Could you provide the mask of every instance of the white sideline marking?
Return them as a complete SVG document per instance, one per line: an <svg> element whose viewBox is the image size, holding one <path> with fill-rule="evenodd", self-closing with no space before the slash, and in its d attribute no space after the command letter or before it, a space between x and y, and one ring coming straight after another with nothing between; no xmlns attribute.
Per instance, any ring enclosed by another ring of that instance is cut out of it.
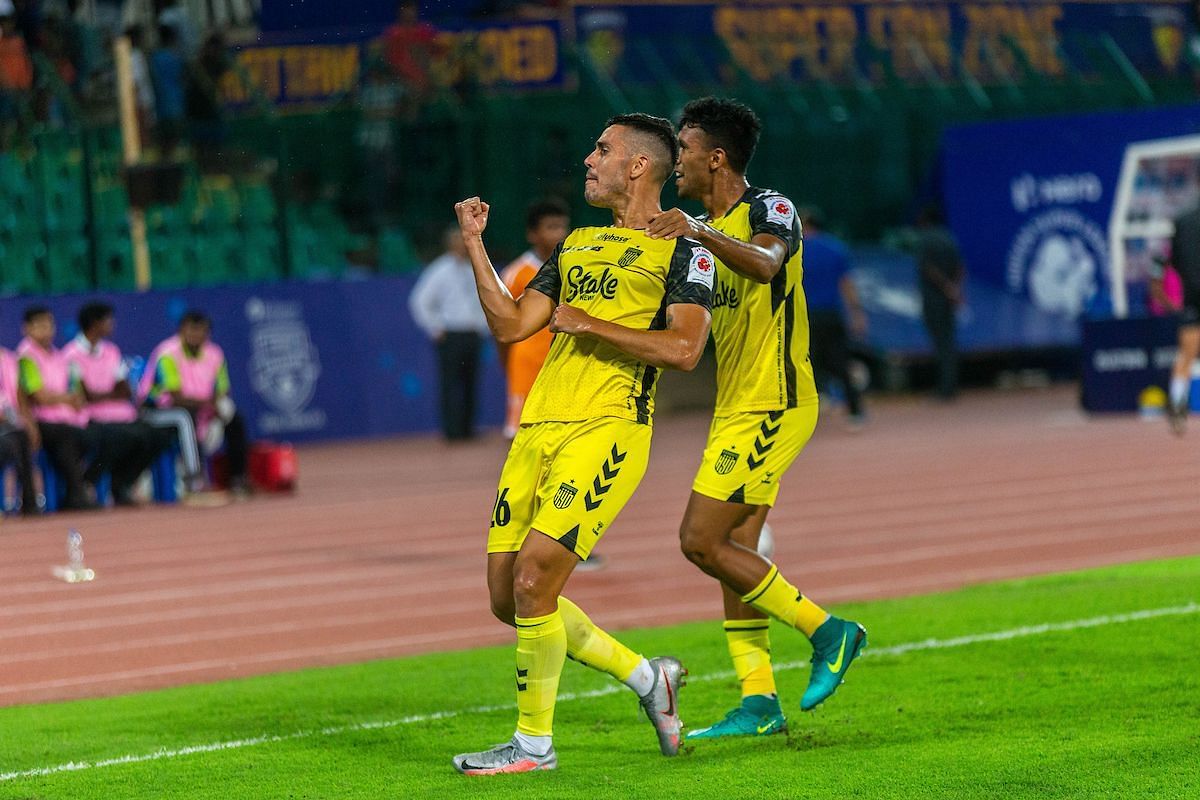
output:
<svg viewBox="0 0 1200 800"><path fill-rule="evenodd" d="M354 723L282 734L260 736L121 756L103 760L71 762L48 767L0 773L0 782L173 758L310 738L332 736L361 731L388 729L405 725L429 722L464 715L489 713L511 709L511 702L501 705L479 706L458 711L453 710L413 715L391 720ZM978 643L1004 641L1049 633L1077 630L1163 617L1195 614L1200 612L1200 604L1192 602L1186 605L1099 616L1086 619L1021 627L1002 631L970 635L946 639L930 639L887 647L869 648L863 654L875 656L899 655L919 651L946 649ZM561 702L606 696L624 691L624 686L611 685L594 691L562 694L557 698ZM734 678L732 670L689 678L694 682L706 682ZM774 666L776 672L806 667L809 662L786 662Z"/></svg>

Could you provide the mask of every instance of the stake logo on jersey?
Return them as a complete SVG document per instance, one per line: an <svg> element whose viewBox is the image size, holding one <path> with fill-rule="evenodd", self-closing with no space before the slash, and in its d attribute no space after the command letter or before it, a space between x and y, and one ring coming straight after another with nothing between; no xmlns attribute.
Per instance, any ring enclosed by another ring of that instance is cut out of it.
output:
<svg viewBox="0 0 1200 800"><path fill-rule="evenodd" d="M689 303L711 308L713 275L716 271L716 259L695 240L681 238L673 240L651 239L643 231L617 228L580 228L572 232L526 287L546 295L556 303L567 303L598 319L638 330L660 330L666 327L666 308L672 304ZM649 424L658 370L599 340L558 334L527 400L521 422L570 422L610 416Z"/></svg>
<svg viewBox="0 0 1200 800"><path fill-rule="evenodd" d="M758 283L736 273L718 260L714 294L712 333L716 347L718 388L715 415L720 416L743 412L777 411L816 402L816 391L808 356L809 342L807 307L802 284L802 237L794 203L777 192L750 187L726 214L709 224L737 241L748 242L760 234L768 234L782 241L788 250L785 264L768 284Z"/></svg>
<svg viewBox="0 0 1200 800"><path fill-rule="evenodd" d="M736 288L726 281L721 281L719 276L714 285L712 307L714 311L719 308L725 307L736 309L740 303L739 297Z"/></svg>
<svg viewBox="0 0 1200 800"><path fill-rule="evenodd" d="M586 271L578 265L571 268L567 274L567 291L563 298L563 302L570 303L576 299L585 300L590 300L598 296L604 299L611 300L615 298L617 293L618 281L617 277L611 274L609 268L605 267L597 277Z"/></svg>

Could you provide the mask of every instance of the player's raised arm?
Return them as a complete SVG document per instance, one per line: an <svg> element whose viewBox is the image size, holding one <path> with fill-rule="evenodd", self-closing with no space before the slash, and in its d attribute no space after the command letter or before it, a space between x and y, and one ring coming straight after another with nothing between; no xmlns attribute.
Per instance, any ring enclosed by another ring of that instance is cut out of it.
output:
<svg viewBox="0 0 1200 800"><path fill-rule="evenodd" d="M770 233L758 233L748 243L730 237L702 221L694 218L679 209L669 209L652 218L646 232L653 238L672 239L684 236L697 240L710 250L728 268L758 283L769 283L791 255L788 244L777 236Z"/></svg>
<svg viewBox="0 0 1200 800"><path fill-rule="evenodd" d="M554 310L554 300L539 291L525 293L516 301L494 269L482 241L482 236L487 224L490 206L478 197L472 197L454 205L459 225L475 277L478 294L490 330L500 343L505 344L524 340L546 326Z"/></svg>
<svg viewBox="0 0 1200 800"><path fill-rule="evenodd" d="M709 310L703 306L690 303L679 303L668 306L666 312L666 328L661 330L646 330L634 329L592 317L578 308L563 304L555 309L550 325L552 332L599 339L652 366L690 371L698 363L708 337L711 320Z"/></svg>
<svg viewBox="0 0 1200 800"><path fill-rule="evenodd" d="M698 363L708 338L711 321L711 297L715 267L712 254L693 240L681 240L677 244L668 274L665 290L665 319L650 330L629 328L619 324L594 318L576 307L565 305L558 305L551 321L551 330L557 333L595 338L613 346L651 366L689 371Z"/></svg>

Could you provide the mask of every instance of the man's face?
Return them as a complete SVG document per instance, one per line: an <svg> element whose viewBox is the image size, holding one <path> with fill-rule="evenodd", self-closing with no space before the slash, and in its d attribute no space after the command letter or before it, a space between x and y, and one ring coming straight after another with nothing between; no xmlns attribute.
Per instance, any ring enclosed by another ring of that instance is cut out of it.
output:
<svg viewBox="0 0 1200 800"><path fill-rule="evenodd" d="M676 167L676 191L681 198L701 199L712 186L712 173L710 167L712 150L708 147L707 136L702 129L694 126L681 128L679 135L680 152Z"/></svg>
<svg viewBox="0 0 1200 800"><path fill-rule="evenodd" d="M587 172L585 178L584 197L589 204L596 207L612 208L618 198L628 193L629 173L629 156L627 148L627 135L622 126L615 125L606 128L597 141L594 150L584 161Z"/></svg>
<svg viewBox="0 0 1200 800"><path fill-rule="evenodd" d="M48 349L52 346L56 331L55 319L52 314L47 313L37 316L23 326L26 335L44 349Z"/></svg>
<svg viewBox="0 0 1200 800"><path fill-rule="evenodd" d="M200 322L185 322L180 329L180 337L182 342L189 348L194 350L199 348L208 340L209 334L209 328L208 324Z"/></svg>
<svg viewBox="0 0 1200 800"><path fill-rule="evenodd" d="M567 216L555 215L542 217L534 228L530 229L527 233L527 240L536 252L547 252L553 250L559 242L563 241L567 235L569 222Z"/></svg>
<svg viewBox="0 0 1200 800"><path fill-rule="evenodd" d="M115 317L111 315L97 322L95 326L95 330L100 339L111 339L113 335L115 327Z"/></svg>

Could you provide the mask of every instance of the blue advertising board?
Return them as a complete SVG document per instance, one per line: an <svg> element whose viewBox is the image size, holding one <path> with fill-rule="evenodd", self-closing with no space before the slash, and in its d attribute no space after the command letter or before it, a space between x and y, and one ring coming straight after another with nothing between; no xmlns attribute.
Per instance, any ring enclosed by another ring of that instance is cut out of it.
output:
<svg viewBox="0 0 1200 800"><path fill-rule="evenodd" d="M654 59L671 60L666 47L643 59L640 44L670 39L672 49L683 50L679 67L698 62L715 68L727 53L750 76L759 81L820 79L851 81L862 74L874 80L886 77L880 54L899 77L927 80L931 70L943 79L956 80L960 66L980 80L1001 80L1023 69L1022 59L1039 74L1061 75L1069 68L1087 74L1107 65L1100 42L1108 37L1142 74L1174 73L1185 68L1184 47L1194 28L1186 0L1062 2L952 2L948 0L897 0L893 2L775 2L703 3L614 1L574 4L575 26L580 44L613 73L632 80L655 80Z"/></svg>
<svg viewBox="0 0 1200 800"><path fill-rule="evenodd" d="M1147 318L1090 320L1083 322L1082 363L1082 405L1085 410L1096 412L1125 412L1138 410L1140 394L1151 386L1165 390L1176 355L1177 322L1172 318ZM1200 402L1200 393L1193 392L1193 401Z"/></svg>
<svg viewBox="0 0 1200 800"><path fill-rule="evenodd" d="M220 88L224 102L230 107L251 106L262 101L281 107L329 105L357 92L370 64L386 65L386 24L364 24L264 34L257 42L239 47L235 55L235 68L224 75ZM540 19L500 21L456 21L439 23L432 34L431 50L438 55L436 68L429 69L430 81L449 85L468 80L490 88L534 89L561 88L568 82L564 63L564 27L558 18Z"/></svg>
<svg viewBox="0 0 1200 800"><path fill-rule="evenodd" d="M1107 310L1108 227L1125 149L1130 143L1200 132L1200 104L1124 113L1091 114L972 125L950 129L943 135L941 163L942 191L951 228L958 239L967 268L973 277L1031 301L1037 308L1078 318L1084 311L1103 316Z"/></svg>
<svg viewBox="0 0 1200 800"><path fill-rule="evenodd" d="M127 356L147 356L160 341L172 335L183 312L192 306L206 311L213 320L213 338L226 352L234 397L256 436L292 442L354 438L438 430L438 375L433 346L411 320L407 300L415 279L406 277L349 282L289 282L259 286L195 289L132 294L0 299L0 345L14 349L19 339L22 310L32 304L47 304L58 320L60 346L75 334L78 307L95 296L114 305L117 317L115 341ZM500 425L505 408L503 372L490 341L485 347L479 378L479 424L486 426Z"/></svg>
<svg viewBox="0 0 1200 800"><path fill-rule="evenodd" d="M932 354L932 345L922 321L921 296L913 258L899 251L876 248L855 248L852 252L853 278L869 320L867 343L874 351L887 356L906 358ZM957 344L960 352L971 354L1073 348L1079 345L1079 327L1072 318L1038 309L1026 299L1011 294L969 275L964 288L965 301L957 316Z"/></svg>

